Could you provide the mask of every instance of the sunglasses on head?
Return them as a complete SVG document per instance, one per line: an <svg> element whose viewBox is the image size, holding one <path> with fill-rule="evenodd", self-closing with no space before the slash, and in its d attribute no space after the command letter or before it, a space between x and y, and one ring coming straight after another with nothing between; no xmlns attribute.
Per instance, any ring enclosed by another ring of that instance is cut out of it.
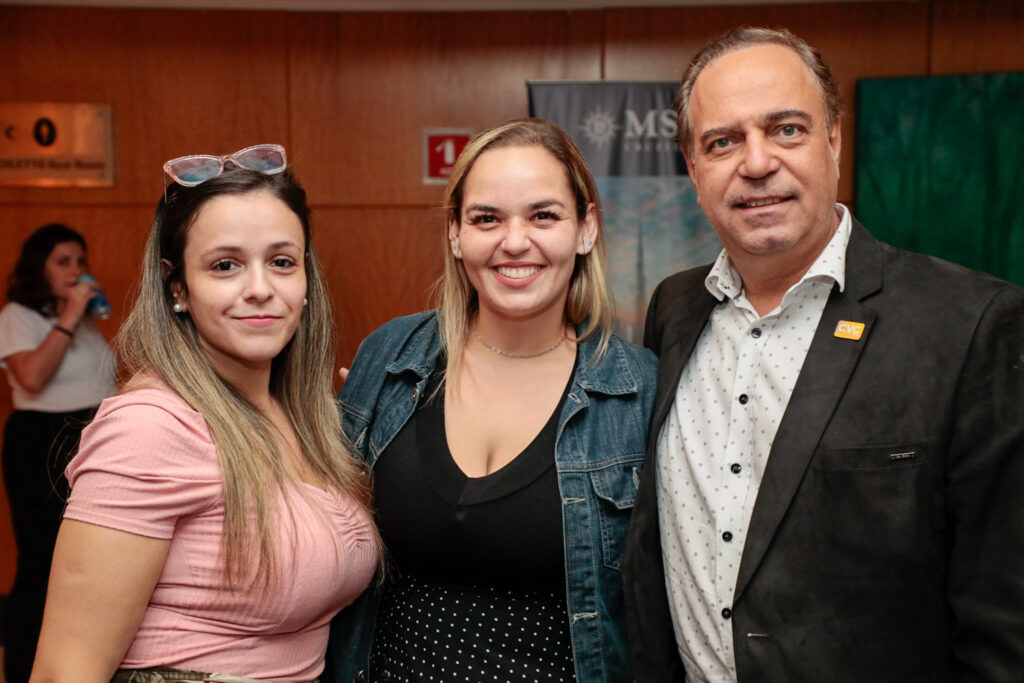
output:
<svg viewBox="0 0 1024 683"><path fill-rule="evenodd" d="M261 144L245 148L234 153L220 156L212 155L192 155L175 158L164 163L163 168L164 172L179 185L193 187L223 174L226 161L230 161L236 166L270 175L283 172L287 166L286 154L283 146L275 144Z"/></svg>

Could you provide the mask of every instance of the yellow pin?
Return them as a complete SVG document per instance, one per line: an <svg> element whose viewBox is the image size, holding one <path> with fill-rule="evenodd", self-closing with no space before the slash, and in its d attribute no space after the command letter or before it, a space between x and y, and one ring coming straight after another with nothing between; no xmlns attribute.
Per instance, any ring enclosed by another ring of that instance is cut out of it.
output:
<svg viewBox="0 0 1024 683"><path fill-rule="evenodd" d="M854 340L860 340L865 328L865 323L840 320L837 325L834 332L835 337Z"/></svg>

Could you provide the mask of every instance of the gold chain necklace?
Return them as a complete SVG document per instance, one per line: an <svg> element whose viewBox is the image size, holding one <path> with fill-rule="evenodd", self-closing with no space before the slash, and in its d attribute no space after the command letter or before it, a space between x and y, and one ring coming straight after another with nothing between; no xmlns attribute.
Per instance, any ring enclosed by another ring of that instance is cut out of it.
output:
<svg viewBox="0 0 1024 683"><path fill-rule="evenodd" d="M566 338L567 335L563 332L563 336L552 346L544 350L535 353L527 354L518 354L506 351L498 347L487 342L479 333L474 324L472 331L479 341L496 354L515 359L527 359L542 356L552 352L560 346Z"/></svg>

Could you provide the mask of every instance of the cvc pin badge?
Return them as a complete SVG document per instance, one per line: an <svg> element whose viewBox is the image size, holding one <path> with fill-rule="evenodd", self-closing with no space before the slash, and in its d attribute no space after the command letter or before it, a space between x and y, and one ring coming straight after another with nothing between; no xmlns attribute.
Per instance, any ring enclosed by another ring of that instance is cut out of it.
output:
<svg viewBox="0 0 1024 683"><path fill-rule="evenodd" d="M865 327L865 323L840 320L837 324L834 333L835 337L853 340L859 340L863 334Z"/></svg>

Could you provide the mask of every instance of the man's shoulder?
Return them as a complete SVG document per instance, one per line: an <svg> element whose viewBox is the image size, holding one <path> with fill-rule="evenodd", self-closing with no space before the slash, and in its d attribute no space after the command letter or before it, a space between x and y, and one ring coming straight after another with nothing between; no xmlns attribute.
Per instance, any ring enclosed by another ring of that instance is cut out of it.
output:
<svg viewBox="0 0 1024 683"><path fill-rule="evenodd" d="M883 242L878 242L884 260L883 291L889 296L907 297L924 307L949 307L952 303L961 308L974 309L985 308L994 297L1024 298L1024 289L1012 283L1002 280L984 272L975 270L932 256L895 247Z"/></svg>
<svg viewBox="0 0 1024 683"><path fill-rule="evenodd" d="M654 291L651 301L655 303L660 300L665 301L687 301L692 297L711 296L705 285L705 281L714 264L710 263L678 272L665 278L659 284Z"/></svg>
<svg viewBox="0 0 1024 683"><path fill-rule="evenodd" d="M697 287L704 289L704 283L714 264L708 263L702 265L690 268L673 274L664 279L659 286L660 288L671 289L692 288Z"/></svg>
<svg viewBox="0 0 1024 683"><path fill-rule="evenodd" d="M714 264L707 264L676 273L666 278L657 286L652 294L647 310L644 334L644 345L660 357L661 351L661 341L668 327L682 325L702 324L718 301L707 289L705 281Z"/></svg>

